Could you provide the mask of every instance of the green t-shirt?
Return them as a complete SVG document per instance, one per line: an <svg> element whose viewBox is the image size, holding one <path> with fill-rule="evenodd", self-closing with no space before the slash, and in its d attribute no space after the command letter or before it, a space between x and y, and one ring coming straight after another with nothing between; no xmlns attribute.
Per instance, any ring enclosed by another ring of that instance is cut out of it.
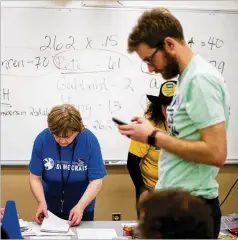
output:
<svg viewBox="0 0 238 240"><path fill-rule="evenodd" d="M198 55L195 55L179 78L175 95L171 104L167 109L167 118L171 136L182 139L191 140L198 140L201 138L198 130L204 128L211 126L224 121L227 129L229 116L229 100L228 91L224 80L222 76L213 66ZM209 165L195 163L191 161L187 161L164 150L162 150L159 163L160 169L160 178L156 185L155 189L174 188L181 188L186 190L197 196L201 196L207 199L217 198L218 194L218 185L216 178L219 168Z"/></svg>

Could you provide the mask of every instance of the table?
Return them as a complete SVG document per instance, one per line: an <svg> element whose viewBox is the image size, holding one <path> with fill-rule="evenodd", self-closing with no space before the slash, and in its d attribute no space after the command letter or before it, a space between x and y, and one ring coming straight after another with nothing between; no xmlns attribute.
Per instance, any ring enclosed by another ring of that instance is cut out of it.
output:
<svg viewBox="0 0 238 240"><path fill-rule="evenodd" d="M72 240L74 240L78 239L77 234L77 233L76 229L79 228L102 228L100 229L105 228L115 229L116 232L118 236L123 236L123 233L121 224L124 223L134 223L137 221L82 221L78 227L73 227L71 228L72 230L75 234L74 236L70 236ZM36 226L40 228L40 225L36 225L38 224L32 222L28 222L30 228L34 226L35 228Z"/></svg>
<svg viewBox="0 0 238 240"><path fill-rule="evenodd" d="M70 239L73 240L77 240L78 238L76 229L79 228L102 228L100 229L105 228L115 229L116 232L118 236L119 237L123 236L123 233L121 224L124 223L134 223L137 221L82 221L79 226L71 228L72 230L75 234L74 236L70 236ZM30 229L33 225L34 227L36 226L40 228L40 225L37 224L32 222L28 222ZM229 231L227 230L222 230L220 231L226 234L227 232L229 235ZM47 239L46 237L45 239ZM68 237L67 239L69 239Z"/></svg>

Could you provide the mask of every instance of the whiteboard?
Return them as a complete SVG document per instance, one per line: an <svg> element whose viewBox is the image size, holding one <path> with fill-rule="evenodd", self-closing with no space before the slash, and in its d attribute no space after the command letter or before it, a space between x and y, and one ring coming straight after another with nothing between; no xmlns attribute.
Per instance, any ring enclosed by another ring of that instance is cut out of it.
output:
<svg viewBox="0 0 238 240"><path fill-rule="evenodd" d="M133 115L142 115L146 105L146 93L157 95L162 81L160 76L148 73L147 68L135 54L129 55L127 51L127 37L138 18L142 13L143 9L112 9L94 8L64 9L51 8L3 7L1 13L2 20L1 27L1 159L2 164L13 165L29 164L33 142L38 133L47 127L46 122L47 114L54 105L69 103L75 105L81 113L85 124L97 137L101 146L104 160L107 162L111 160L126 163L129 139L119 134L115 125L111 120L113 115L127 122ZM228 136L228 163L238 163L238 149L235 145L238 141L238 131L235 120L238 116L238 105L236 100L238 72L236 59L238 52L237 38L238 34L238 29L236 25L238 21L238 14L233 12L189 11L184 10L172 11L181 22L184 28L186 41L190 41L192 49L200 54L218 68L226 79L231 97L231 111L230 126Z"/></svg>

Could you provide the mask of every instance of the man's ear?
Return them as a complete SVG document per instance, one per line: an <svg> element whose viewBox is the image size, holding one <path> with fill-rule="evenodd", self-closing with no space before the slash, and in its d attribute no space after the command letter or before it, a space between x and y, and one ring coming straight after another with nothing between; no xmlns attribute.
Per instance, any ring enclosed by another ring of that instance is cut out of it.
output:
<svg viewBox="0 0 238 240"><path fill-rule="evenodd" d="M164 45L165 51L166 51L172 54L175 54L175 50L176 42L175 42L176 40L170 37L166 37L164 41Z"/></svg>

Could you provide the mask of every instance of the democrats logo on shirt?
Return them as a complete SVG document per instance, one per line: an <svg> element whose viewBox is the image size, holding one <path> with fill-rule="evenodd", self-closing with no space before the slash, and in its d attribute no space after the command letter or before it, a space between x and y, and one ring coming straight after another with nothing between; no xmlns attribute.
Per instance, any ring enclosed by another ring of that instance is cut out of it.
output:
<svg viewBox="0 0 238 240"><path fill-rule="evenodd" d="M54 165L54 160L51 158L46 158L42 161L44 162L44 166L46 170L50 170L53 169Z"/></svg>
<svg viewBox="0 0 238 240"><path fill-rule="evenodd" d="M56 170L62 170L60 169L71 171L87 171L87 166L83 160L83 158L78 158L76 161L71 164L70 165L68 161L64 161L60 162L61 161L56 161Z"/></svg>
<svg viewBox="0 0 238 240"><path fill-rule="evenodd" d="M77 161L77 165L80 167L84 167L84 163L82 158L79 158Z"/></svg>

